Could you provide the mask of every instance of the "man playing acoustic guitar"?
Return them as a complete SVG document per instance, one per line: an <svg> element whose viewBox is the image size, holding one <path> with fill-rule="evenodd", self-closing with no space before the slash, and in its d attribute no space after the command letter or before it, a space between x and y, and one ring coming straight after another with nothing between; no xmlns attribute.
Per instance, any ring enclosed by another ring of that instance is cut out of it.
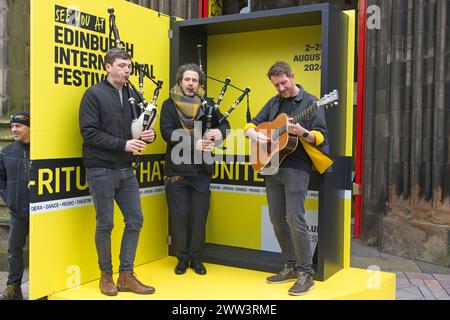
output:
<svg viewBox="0 0 450 320"><path fill-rule="evenodd" d="M285 262L284 268L277 274L267 278L267 283L284 283L290 281L296 281L289 291L290 295L303 295L314 288L312 261L312 254L308 237L308 230L305 218L305 210L304 205L313 163L310 157L309 146L324 153L328 153L327 131L325 119L325 111L320 107L303 120L295 124L288 122L286 126L290 139L294 138L297 147L283 158L276 171L269 175L265 175L265 181L270 219ZM290 66L284 62L276 62L269 70L267 75L278 92L278 94L270 99L258 114L245 126L245 135L252 140L252 144L265 145L273 144L273 134L264 134L263 130L258 130L260 124L273 120L282 113L292 116L299 114L313 104L317 99L295 83L295 78Z"/></svg>

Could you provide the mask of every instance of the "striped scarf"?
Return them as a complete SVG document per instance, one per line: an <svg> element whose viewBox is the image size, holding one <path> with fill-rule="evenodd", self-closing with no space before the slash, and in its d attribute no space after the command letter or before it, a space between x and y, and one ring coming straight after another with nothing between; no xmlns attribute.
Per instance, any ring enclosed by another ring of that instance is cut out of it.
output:
<svg viewBox="0 0 450 320"><path fill-rule="evenodd" d="M170 96L176 107L177 112L181 123L183 127L190 135L194 135L194 122L201 118L205 114L201 106L201 102L199 98L195 96L191 97L185 96L178 83L170 91Z"/></svg>

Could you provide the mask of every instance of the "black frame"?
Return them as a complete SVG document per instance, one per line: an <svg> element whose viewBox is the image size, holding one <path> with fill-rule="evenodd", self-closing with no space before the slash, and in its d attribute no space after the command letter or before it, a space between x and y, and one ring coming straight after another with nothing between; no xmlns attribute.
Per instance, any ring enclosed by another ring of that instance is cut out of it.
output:
<svg viewBox="0 0 450 320"><path fill-rule="evenodd" d="M339 89L340 101L346 102L347 66L348 18L339 6L326 3L241 14L222 16L205 19L197 19L182 21L171 20L172 34L170 56L170 82L172 87L175 83L176 72L179 65L189 62L198 61L196 45L201 44L206 48L208 35L223 34L312 25L322 25L322 49L321 96L335 89ZM343 143L339 138L341 130L345 130L345 107L328 109L326 115L331 156L335 159L332 172L319 176L312 177L319 189L319 239L314 259L315 279L321 281L326 280L344 267L344 214L339 211L339 202L343 198L344 190L351 190L351 158L345 156ZM204 261L270 272L278 272L282 265L281 254L212 244L208 244L205 250ZM202 54L203 69L207 74L207 55ZM172 247L169 252L172 254Z"/></svg>

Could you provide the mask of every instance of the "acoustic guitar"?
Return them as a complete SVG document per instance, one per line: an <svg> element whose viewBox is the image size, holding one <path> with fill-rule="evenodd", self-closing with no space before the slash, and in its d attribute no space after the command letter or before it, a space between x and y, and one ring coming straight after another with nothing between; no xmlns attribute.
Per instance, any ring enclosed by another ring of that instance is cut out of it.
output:
<svg viewBox="0 0 450 320"><path fill-rule="evenodd" d="M276 174L280 165L287 155L291 154L297 148L299 140L297 135L288 134L287 129L289 123L295 124L309 117L315 111L320 108L327 108L338 105L338 91L334 90L314 103L299 114L290 119L287 114L283 113L279 115L272 121L262 123L255 128L256 131L264 134L269 138L267 143L259 143L253 140L251 142L251 154L252 166L254 170L266 175ZM311 158L314 165L316 159ZM333 161L328 157L329 161Z"/></svg>

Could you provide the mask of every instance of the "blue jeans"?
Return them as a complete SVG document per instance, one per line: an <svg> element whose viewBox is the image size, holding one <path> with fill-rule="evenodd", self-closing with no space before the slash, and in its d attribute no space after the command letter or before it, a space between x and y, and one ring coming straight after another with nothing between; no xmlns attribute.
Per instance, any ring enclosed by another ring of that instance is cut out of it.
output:
<svg viewBox="0 0 450 320"><path fill-rule="evenodd" d="M308 173L302 170L287 168L280 168L276 175L265 177L266 191L267 195L270 219L274 229L275 235L281 248L283 257L287 266L294 267L298 270L313 275L315 270L312 267L312 254L309 242L308 229L305 219L305 210L304 205L310 177Z"/></svg>
<svg viewBox="0 0 450 320"><path fill-rule="evenodd" d="M114 200L116 201L124 217L125 227L123 234L120 253L120 261L119 272L132 272L133 270L136 251L140 233L143 223L143 218L140 199L139 185L135 176L132 168L120 169L92 168L87 168L86 170L89 187L96 211L96 227L95 240L97 251L100 270L105 272L112 273L113 271L111 256L111 232L114 226Z"/></svg>

